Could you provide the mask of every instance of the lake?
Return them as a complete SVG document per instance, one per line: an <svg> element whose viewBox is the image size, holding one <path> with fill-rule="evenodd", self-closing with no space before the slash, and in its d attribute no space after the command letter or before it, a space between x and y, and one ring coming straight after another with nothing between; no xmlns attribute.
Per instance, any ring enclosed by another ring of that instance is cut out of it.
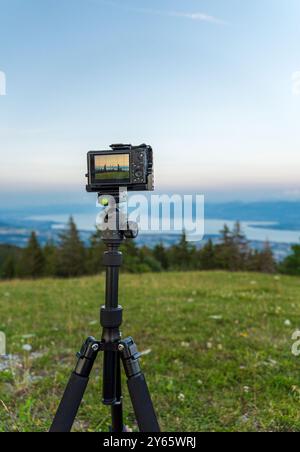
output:
<svg viewBox="0 0 300 452"><path fill-rule="evenodd" d="M300 239L300 231L271 229L278 223L274 222L250 221L241 221L242 230L250 241L264 241L268 240L275 243L298 243ZM205 235L218 235L225 223L231 228L232 228L235 222L231 220L223 219L205 219ZM73 214L73 217L79 229L83 231L93 231L96 223L96 214ZM68 214L54 214L52 215L35 215L30 217L30 220L45 221L55 222L54 228L60 228L64 226L68 220Z"/></svg>

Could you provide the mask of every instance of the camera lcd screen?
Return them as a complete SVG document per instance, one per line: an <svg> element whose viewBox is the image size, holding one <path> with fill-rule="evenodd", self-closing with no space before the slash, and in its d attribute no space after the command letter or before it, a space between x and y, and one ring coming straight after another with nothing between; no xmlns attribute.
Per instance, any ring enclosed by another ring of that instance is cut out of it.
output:
<svg viewBox="0 0 300 452"><path fill-rule="evenodd" d="M103 155L95 156L94 163L94 179L95 183L100 182L130 182L130 167L129 154L115 154L111 155Z"/></svg>

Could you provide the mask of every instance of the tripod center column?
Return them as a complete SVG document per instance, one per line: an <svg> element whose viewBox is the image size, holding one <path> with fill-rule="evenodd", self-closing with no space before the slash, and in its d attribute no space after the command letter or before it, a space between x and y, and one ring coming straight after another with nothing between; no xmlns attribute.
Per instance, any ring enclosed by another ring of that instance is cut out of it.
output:
<svg viewBox="0 0 300 452"><path fill-rule="evenodd" d="M101 324L103 328L102 340L106 345L112 345L120 342L121 334L119 328L122 322L122 308L118 303L119 270L122 263L122 254L119 250L120 243L110 243L106 242L108 249L104 254L104 264L106 267L106 288L105 305L101 310ZM114 409L118 411L117 419L122 423L121 408L121 394L120 371L120 358L118 352L106 350L104 353L103 378L103 403L106 405L112 405ZM118 406L118 410L114 407Z"/></svg>
<svg viewBox="0 0 300 452"><path fill-rule="evenodd" d="M104 253L104 259L103 261L106 268L106 289L105 304L107 309L114 308L118 308L119 277L119 270L122 263L122 253L118 250L118 246L114 245L109 247L109 250Z"/></svg>

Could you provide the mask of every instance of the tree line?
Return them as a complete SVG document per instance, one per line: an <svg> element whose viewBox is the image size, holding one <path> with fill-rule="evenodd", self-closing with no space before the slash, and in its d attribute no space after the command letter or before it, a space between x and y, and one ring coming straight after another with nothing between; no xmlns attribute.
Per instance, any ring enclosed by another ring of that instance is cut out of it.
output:
<svg viewBox="0 0 300 452"><path fill-rule="evenodd" d="M124 264L121 271L134 273L173 271L209 270L246 271L273 273L278 271L289 274L300 275L300 245L295 245L292 249L292 254L285 259L281 264L277 264L270 246L266 241L262 250L255 250L251 248L238 221L231 231L226 224L221 232L220 238L216 244L210 239L203 247L198 248L192 243L188 242L184 233L178 243L168 247L161 243L152 248L146 246L138 247L133 240L126 240L121 248L124 254ZM54 277L60 277L65 278L96 274L104 270L102 262L102 258L105 247L101 239L101 232L97 230L92 234L88 246L82 241L74 220L70 218L66 229L61 232L57 244L50 240L43 248L39 243L36 233L32 232L26 247L22 248L3 246L0 255L0 279Z"/></svg>

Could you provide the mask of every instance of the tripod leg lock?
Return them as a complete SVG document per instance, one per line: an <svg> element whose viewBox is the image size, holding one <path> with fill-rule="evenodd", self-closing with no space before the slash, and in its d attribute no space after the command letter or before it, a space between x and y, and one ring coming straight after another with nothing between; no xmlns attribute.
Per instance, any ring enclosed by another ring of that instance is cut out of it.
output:
<svg viewBox="0 0 300 452"><path fill-rule="evenodd" d="M90 373L97 355L101 348L101 343L94 338L93 337L89 337L82 346L80 352L76 354L78 361L74 373L80 376L84 377L88 377Z"/></svg>
<svg viewBox="0 0 300 452"><path fill-rule="evenodd" d="M140 354L137 349L137 347L133 339L130 337L123 340L119 342L119 349L127 378L130 378L141 373L141 370L139 362Z"/></svg>

